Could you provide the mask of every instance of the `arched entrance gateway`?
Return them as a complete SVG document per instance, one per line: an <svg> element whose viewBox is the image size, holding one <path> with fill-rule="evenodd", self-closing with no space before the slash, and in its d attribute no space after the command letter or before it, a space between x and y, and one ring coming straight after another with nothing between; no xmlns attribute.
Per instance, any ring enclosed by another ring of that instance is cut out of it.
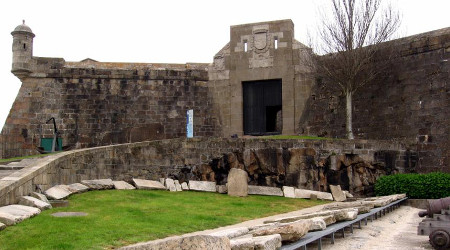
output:
<svg viewBox="0 0 450 250"><path fill-rule="evenodd" d="M298 133L296 125L301 117L308 97L310 93L312 83L308 68L304 66L307 47L294 39L294 26L291 20L281 20L268 22L231 26L230 31L230 42L214 56L214 62L209 69L209 82L214 94L213 100L217 108L224 136L228 137L233 134L242 135L287 134L293 134Z"/></svg>

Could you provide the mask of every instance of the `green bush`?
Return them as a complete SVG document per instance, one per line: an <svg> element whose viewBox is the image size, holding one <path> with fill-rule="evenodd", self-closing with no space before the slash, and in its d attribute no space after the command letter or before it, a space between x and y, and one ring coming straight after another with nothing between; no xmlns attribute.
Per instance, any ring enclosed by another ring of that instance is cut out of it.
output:
<svg viewBox="0 0 450 250"><path fill-rule="evenodd" d="M423 174L399 174L383 176L378 179L375 185L375 192L377 196L391 195L392 194L406 193L407 197L419 199L437 199L450 196L450 174L446 173L434 172L435 173Z"/></svg>

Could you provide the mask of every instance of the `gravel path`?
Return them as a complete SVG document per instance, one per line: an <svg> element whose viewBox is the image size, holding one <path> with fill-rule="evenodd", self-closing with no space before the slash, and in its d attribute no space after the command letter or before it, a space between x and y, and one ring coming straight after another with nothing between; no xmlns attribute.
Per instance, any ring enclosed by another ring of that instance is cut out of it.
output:
<svg viewBox="0 0 450 250"><path fill-rule="evenodd" d="M335 244L331 244L331 242L328 238L323 240L322 249L327 250L348 250L352 249L377 250L381 249L386 250L408 249L409 250L421 250L425 249L429 250L433 249L428 240L428 236L417 235L417 228L422 219L417 214L422 210L408 206L401 206L401 207L372 222L368 221L368 225L366 227L363 222L361 230L354 226L354 234L347 233L344 239L340 234L336 234ZM307 247L315 250L316 246Z"/></svg>

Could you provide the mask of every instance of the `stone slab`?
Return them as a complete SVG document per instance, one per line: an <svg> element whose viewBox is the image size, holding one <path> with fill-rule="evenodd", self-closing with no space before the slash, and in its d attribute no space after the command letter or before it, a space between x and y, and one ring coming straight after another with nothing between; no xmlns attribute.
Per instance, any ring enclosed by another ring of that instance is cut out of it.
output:
<svg viewBox="0 0 450 250"><path fill-rule="evenodd" d="M284 196L283 192L281 189L281 188L274 187L260 186L248 185L248 194L255 195L259 195L278 196Z"/></svg>
<svg viewBox="0 0 450 250"><path fill-rule="evenodd" d="M176 192L176 189L174 180L170 178L166 178L165 181L165 185L166 189L172 192Z"/></svg>
<svg viewBox="0 0 450 250"><path fill-rule="evenodd" d="M208 235L219 237L226 237L230 239L234 238L247 234L249 231L250 230L246 227L238 227L236 228L232 228L216 232L210 234Z"/></svg>
<svg viewBox="0 0 450 250"><path fill-rule="evenodd" d="M4 230L6 227L6 225L2 223L0 223L0 231Z"/></svg>
<svg viewBox="0 0 450 250"><path fill-rule="evenodd" d="M227 185L217 185L216 188L216 192L220 193L221 194L226 194L228 190Z"/></svg>
<svg viewBox="0 0 450 250"><path fill-rule="evenodd" d="M186 182L182 182L184 183L181 183L182 190L184 190L188 191L189 189L189 187L187 183Z"/></svg>
<svg viewBox="0 0 450 250"><path fill-rule="evenodd" d="M74 183L66 186L68 187L68 188L72 193L73 194L77 193L81 193L89 191L89 187L80 183Z"/></svg>
<svg viewBox="0 0 450 250"><path fill-rule="evenodd" d="M230 240L231 250L254 250L255 248L255 242L253 237L247 237L243 238L235 239ZM280 237L280 242L281 240L281 235Z"/></svg>
<svg viewBox="0 0 450 250"><path fill-rule="evenodd" d="M157 181L141 179L134 179L133 177L133 182L135 185L137 189L156 190L165 190L166 188L161 182Z"/></svg>
<svg viewBox="0 0 450 250"><path fill-rule="evenodd" d="M68 188L66 185L57 185L49 189L44 192L48 199L54 200L58 200L66 198L72 194L72 193Z"/></svg>
<svg viewBox="0 0 450 250"><path fill-rule="evenodd" d="M311 197L311 195L316 195L318 199L327 200L333 200L332 194L327 192L323 192L311 190L303 189L295 189L295 197L298 198L310 199Z"/></svg>
<svg viewBox="0 0 450 250"><path fill-rule="evenodd" d="M140 243L133 245L120 248L120 249L125 250L137 250L148 249L169 250L173 249L206 250L227 250L231 249L230 242L229 238L223 237L218 237L207 235L197 235L193 236L184 236L186 237L178 236L170 237L166 238L143 243Z"/></svg>
<svg viewBox="0 0 450 250"><path fill-rule="evenodd" d="M268 250L272 250L279 249L282 245L282 236L279 234L275 234L271 235L254 237L253 239L255 247L255 249Z"/></svg>
<svg viewBox="0 0 450 250"><path fill-rule="evenodd" d="M310 219L312 223L311 226L310 231L321 231L325 229L327 225L323 217L315 217Z"/></svg>
<svg viewBox="0 0 450 250"><path fill-rule="evenodd" d="M40 200L47 203L50 203L46 196L43 194L35 192L34 192L29 195Z"/></svg>
<svg viewBox="0 0 450 250"><path fill-rule="evenodd" d="M175 188L177 192L179 192L183 191L182 187L178 180L174 180Z"/></svg>
<svg viewBox="0 0 450 250"><path fill-rule="evenodd" d="M305 219L307 220L298 220L294 222L285 224L276 225L269 227L258 229L252 232L252 236L261 236L277 234L281 235L282 241L285 242L294 242L298 240L306 234L310 229L312 224L311 220Z"/></svg>
<svg viewBox="0 0 450 250"><path fill-rule="evenodd" d="M26 206L20 205L7 205L9 206L0 207L0 222L7 225L8 226L16 224L24 220L34 216L40 213L41 211L40 209L33 207Z"/></svg>
<svg viewBox="0 0 450 250"><path fill-rule="evenodd" d="M284 197L291 198L296 198L295 193L295 189L294 187L284 186L282 188L284 196Z"/></svg>
<svg viewBox="0 0 450 250"><path fill-rule="evenodd" d="M216 192L216 184L215 182L205 181L189 181L189 190L197 191L212 192Z"/></svg>
<svg viewBox="0 0 450 250"><path fill-rule="evenodd" d="M132 190L137 189L134 186L124 181L113 181L114 188L117 190Z"/></svg>
<svg viewBox="0 0 450 250"><path fill-rule="evenodd" d="M346 197L349 198L354 198L354 196L348 191L344 191L346 190L343 191Z"/></svg>
<svg viewBox="0 0 450 250"><path fill-rule="evenodd" d="M340 202L345 201L347 197L346 196L344 192L341 189L340 185L329 185L332 195L335 201Z"/></svg>
<svg viewBox="0 0 450 250"><path fill-rule="evenodd" d="M102 190L115 188L112 180L110 179L96 179L94 180L83 180L82 179L81 184L88 186L91 189L98 190Z"/></svg>
<svg viewBox="0 0 450 250"><path fill-rule="evenodd" d="M242 197L248 196L248 176L247 172L241 169L233 168L229 171L227 182L228 192L227 192L229 196L233 196Z"/></svg>
<svg viewBox="0 0 450 250"><path fill-rule="evenodd" d="M33 207L39 208L42 211L47 209L51 209L52 207L50 204L33 197L29 196L24 196L20 198L19 203L21 205Z"/></svg>

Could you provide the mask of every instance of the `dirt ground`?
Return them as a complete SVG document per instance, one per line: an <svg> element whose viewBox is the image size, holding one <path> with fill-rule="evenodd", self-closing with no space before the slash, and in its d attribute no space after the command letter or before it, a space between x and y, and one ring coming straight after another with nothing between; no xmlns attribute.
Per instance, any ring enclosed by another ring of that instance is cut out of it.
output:
<svg viewBox="0 0 450 250"><path fill-rule="evenodd" d="M372 222L368 221L367 227L362 222L362 229L354 228L353 234L346 233L344 239L340 234L336 234L335 244L331 244L331 239L324 239L322 243L322 249L327 250L348 250L352 249L377 250L381 249L385 250L404 249L412 250L433 249L433 248L428 241L428 236L417 235L417 228L422 219L417 214L422 210L408 206L401 206L401 207ZM308 245L308 249L317 249L317 246L312 245Z"/></svg>

